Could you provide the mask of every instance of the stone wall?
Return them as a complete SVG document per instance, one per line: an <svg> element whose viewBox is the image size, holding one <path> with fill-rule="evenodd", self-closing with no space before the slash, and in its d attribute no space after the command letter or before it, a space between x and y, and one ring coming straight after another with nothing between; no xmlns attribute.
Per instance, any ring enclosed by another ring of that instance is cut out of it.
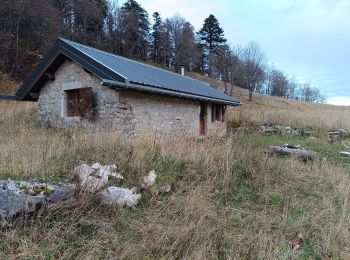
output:
<svg viewBox="0 0 350 260"><path fill-rule="evenodd" d="M38 105L38 116L41 121L49 124L55 127L89 127L118 130L129 135L138 135L142 134L162 136L171 136L182 135L195 137L199 135L199 117L200 109L199 102L190 100L153 95L143 94L127 91L117 91L101 85L100 80L94 76L88 73L81 67L74 62L66 61L58 70L55 74L55 80L47 82L45 86L41 89ZM93 119L90 120L78 117L68 117L66 114L66 103L65 90L81 88L85 88L91 86L93 97ZM226 127L225 123L217 122L212 123L210 105L208 105L207 122L207 135L212 136L221 135L225 133Z"/></svg>

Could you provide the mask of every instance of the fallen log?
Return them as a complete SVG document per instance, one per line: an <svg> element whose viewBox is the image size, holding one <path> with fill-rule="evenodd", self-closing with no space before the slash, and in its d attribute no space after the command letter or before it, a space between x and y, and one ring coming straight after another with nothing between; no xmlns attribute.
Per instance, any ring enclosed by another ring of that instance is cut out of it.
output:
<svg viewBox="0 0 350 260"><path fill-rule="evenodd" d="M285 147L275 146L270 146L268 149L268 153L270 156L273 155L278 154L276 155L291 156L296 156L305 160L315 160L317 156L316 152L310 150L300 149L293 149Z"/></svg>

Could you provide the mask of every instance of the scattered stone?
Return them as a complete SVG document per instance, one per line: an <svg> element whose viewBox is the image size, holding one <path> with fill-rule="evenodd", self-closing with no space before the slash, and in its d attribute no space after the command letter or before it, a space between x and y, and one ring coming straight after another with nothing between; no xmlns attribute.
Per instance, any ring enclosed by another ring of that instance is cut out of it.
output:
<svg viewBox="0 0 350 260"><path fill-rule="evenodd" d="M139 201L141 198L141 194L137 193L135 188L131 189L124 188L112 186L111 186L104 190L101 194L101 203L104 205L112 205L125 206L132 207L136 206Z"/></svg>
<svg viewBox="0 0 350 260"><path fill-rule="evenodd" d="M259 132L268 133L279 133L280 135L281 131L281 126L279 125L269 123L265 123L261 125L260 126L258 130Z"/></svg>
<svg viewBox="0 0 350 260"><path fill-rule="evenodd" d="M170 184L166 184L168 185L163 186L158 189L158 194L162 195L167 194L171 192L172 188Z"/></svg>
<svg viewBox="0 0 350 260"><path fill-rule="evenodd" d="M302 146L298 145L293 145L285 144L281 147L292 149L304 149L300 147Z"/></svg>
<svg viewBox="0 0 350 260"><path fill-rule="evenodd" d="M141 185L142 188L150 187L155 183L157 176L154 170L152 170L147 174L149 175L147 175L142 178Z"/></svg>
<svg viewBox="0 0 350 260"><path fill-rule="evenodd" d="M7 180L0 180L0 227L11 227L20 221L26 215L34 213L43 206L70 199L74 196L75 190L75 186L60 186L44 183L30 182Z"/></svg>
<svg viewBox="0 0 350 260"><path fill-rule="evenodd" d="M80 186L82 190L94 193L108 185L109 178L115 178L120 180L124 180L124 177L119 173L113 172L117 169L117 165L111 165L103 166L99 163L95 163L90 166L86 164L82 164L78 166L74 169L75 174L77 174L79 178Z"/></svg>
<svg viewBox="0 0 350 260"><path fill-rule="evenodd" d="M307 128L303 129L302 128L301 135L304 136L310 137L312 135L313 131L311 129Z"/></svg>
<svg viewBox="0 0 350 260"><path fill-rule="evenodd" d="M338 153L343 156L350 157L350 152L342 151Z"/></svg>
<svg viewBox="0 0 350 260"><path fill-rule="evenodd" d="M339 134L341 138L345 138L346 137L348 133L347 130L343 129L338 129Z"/></svg>
<svg viewBox="0 0 350 260"><path fill-rule="evenodd" d="M334 143L336 141L340 141L344 139L348 136L348 134L347 130L343 129L337 129L339 130L335 131L328 132L328 139L330 143Z"/></svg>
<svg viewBox="0 0 350 260"><path fill-rule="evenodd" d="M293 240L289 241L289 245L291 246L293 250L298 251L303 249L304 243L304 237L302 233L299 233Z"/></svg>
<svg viewBox="0 0 350 260"><path fill-rule="evenodd" d="M261 124L258 130L259 132L266 133L278 134L282 135L301 136L311 136L313 132L312 129L306 128L301 129L293 128L290 126L283 126L276 124L268 123L265 123Z"/></svg>

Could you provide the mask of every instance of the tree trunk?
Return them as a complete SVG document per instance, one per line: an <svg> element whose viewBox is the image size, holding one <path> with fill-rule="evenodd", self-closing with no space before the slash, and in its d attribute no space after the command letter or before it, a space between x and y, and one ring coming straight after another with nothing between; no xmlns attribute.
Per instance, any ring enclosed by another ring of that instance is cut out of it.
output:
<svg viewBox="0 0 350 260"><path fill-rule="evenodd" d="M253 99L253 91L251 90L249 90L249 101L252 101Z"/></svg>
<svg viewBox="0 0 350 260"><path fill-rule="evenodd" d="M230 96L234 95L233 94L233 84L230 84Z"/></svg>

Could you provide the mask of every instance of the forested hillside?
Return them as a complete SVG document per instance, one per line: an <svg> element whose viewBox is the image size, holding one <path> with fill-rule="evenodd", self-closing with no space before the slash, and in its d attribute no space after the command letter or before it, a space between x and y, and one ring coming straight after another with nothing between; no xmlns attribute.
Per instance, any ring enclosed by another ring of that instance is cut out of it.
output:
<svg viewBox="0 0 350 260"><path fill-rule="evenodd" d="M317 88L311 87L309 83L300 83L294 78L289 78L286 73L274 68L269 68L266 56L257 42L251 42L244 47L238 46L225 37L224 31L214 14L210 14L203 22L202 28L194 28L190 22L178 15L168 18L162 17L160 13L156 12L151 15L138 3L133 0L129 0L118 6L115 0L2 0L0 7L0 71L19 81L23 81L57 38L62 37L98 48L116 54L146 62L152 62L161 66L177 71L183 66L189 71L200 73L225 82L225 92L232 94L233 86L236 85L249 90L250 100L254 91L270 95L313 102L323 102L324 98Z"/></svg>

